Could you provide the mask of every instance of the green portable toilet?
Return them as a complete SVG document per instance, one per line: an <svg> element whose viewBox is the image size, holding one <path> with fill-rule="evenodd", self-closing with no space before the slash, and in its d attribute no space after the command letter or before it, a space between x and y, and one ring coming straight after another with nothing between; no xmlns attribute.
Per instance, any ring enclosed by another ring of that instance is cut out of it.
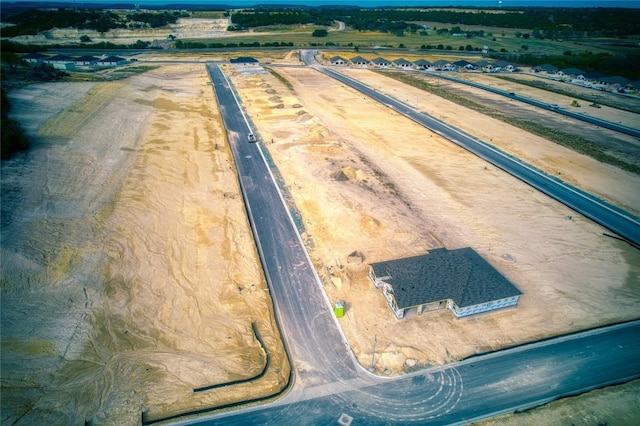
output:
<svg viewBox="0 0 640 426"><path fill-rule="evenodd" d="M335 303L334 312L337 318L339 318L343 317L344 313L344 302L342 301Z"/></svg>

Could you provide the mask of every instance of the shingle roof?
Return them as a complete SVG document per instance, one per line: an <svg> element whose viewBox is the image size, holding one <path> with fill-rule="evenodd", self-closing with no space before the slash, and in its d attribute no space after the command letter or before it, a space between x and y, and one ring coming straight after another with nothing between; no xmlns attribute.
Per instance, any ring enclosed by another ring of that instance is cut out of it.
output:
<svg viewBox="0 0 640 426"><path fill-rule="evenodd" d="M584 77L589 80L597 80L606 77L604 74L597 72L587 72L583 74Z"/></svg>
<svg viewBox="0 0 640 426"><path fill-rule="evenodd" d="M414 62L415 65L420 66L428 66L432 64L428 61L424 59L419 59Z"/></svg>
<svg viewBox="0 0 640 426"><path fill-rule="evenodd" d="M536 68L540 69L549 73L554 73L558 71L558 68L552 65L547 63L548 64L543 64L536 67Z"/></svg>
<svg viewBox="0 0 640 426"><path fill-rule="evenodd" d="M439 60L435 62L432 64L435 66L441 67L444 66L451 65L451 63L447 61L443 60Z"/></svg>
<svg viewBox="0 0 640 426"><path fill-rule="evenodd" d="M94 62L99 60L98 58L91 56L81 56L74 59L74 62Z"/></svg>
<svg viewBox="0 0 640 426"><path fill-rule="evenodd" d="M260 62L256 59L252 57L236 57L238 58L234 58L230 59L230 63L256 63Z"/></svg>
<svg viewBox="0 0 640 426"><path fill-rule="evenodd" d="M119 62L126 61L126 59L120 57L114 56L110 56L108 57L103 59L99 59L98 62L105 63L115 63Z"/></svg>
<svg viewBox="0 0 640 426"><path fill-rule="evenodd" d="M66 55L59 54L54 56L53 56L46 59L46 61L61 62L68 62L73 61L74 58L71 57Z"/></svg>
<svg viewBox="0 0 640 426"><path fill-rule="evenodd" d="M385 59L381 57L374 58L371 62L377 65L385 64L389 64L390 62L390 61Z"/></svg>
<svg viewBox="0 0 640 426"><path fill-rule="evenodd" d="M398 65L412 65L412 62L409 61L403 58L400 58L393 61L393 64Z"/></svg>
<svg viewBox="0 0 640 426"><path fill-rule="evenodd" d="M48 56L37 52L32 52L22 56L22 59L41 59L48 58Z"/></svg>
<svg viewBox="0 0 640 426"><path fill-rule="evenodd" d="M576 68L567 68L562 70L562 72L566 75L570 75L575 76L584 74L584 71L581 70Z"/></svg>
<svg viewBox="0 0 640 426"><path fill-rule="evenodd" d="M345 62L347 61L343 58L339 56L334 56L328 61L333 62L335 62L340 61Z"/></svg>
<svg viewBox="0 0 640 426"><path fill-rule="evenodd" d="M470 247L450 251L445 248L433 249L426 255L375 263L371 264L376 276L381 277L388 276L392 277L384 281L392 286L397 305L402 309L427 303L451 299L460 308L470 306L519 295L522 293Z"/></svg>
<svg viewBox="0 0 640 426"><path fill-rule="evenodd" d="M600 80L609 84L626 84L631 82L632 81L624 77L618 76L612 76L608 77L605 77Z"/></svg>
<svg viewBox="0 0 640 426"><path fill-rule="evenodd" d="M471 63L465 60L460 60L453 63L453 65L456 65L458 67L464 67L468 65L472 65Z"/></svg>
<svg viewBox="0 0 640 426"><path fill-rule="evenodd" d="M350 62L355 64L356 63L369 63L369 60L366 59L360 56L356 56L350 60Z"/></svg>

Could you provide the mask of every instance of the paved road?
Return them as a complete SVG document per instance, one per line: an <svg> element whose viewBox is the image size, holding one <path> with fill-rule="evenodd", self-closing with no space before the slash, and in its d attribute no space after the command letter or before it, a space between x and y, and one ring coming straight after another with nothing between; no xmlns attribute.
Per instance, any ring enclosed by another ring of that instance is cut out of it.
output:
<svg viewBox="0 0 640 426"><path fill-rule="evenodd" d="M339 330L291 219L262 156L259 144L248 142L247 135L251 130L238 104L231 87L216 64L208 67L237 166L243 194L280 325L292 360L295 375L292 389L280 400L264 405L187 421L181 424L351 424L432 424L451 424L511 411L587 390L640 377L640 321L597 332L591 332L487 355L393 379L372 376L355 364L344 339Z"/></svg>
<svg viewBox="0 0 640 426"><path fill-rule="evenodd" d="M318 279L305 251L301 241L261 153L259 144L249 142L247 135L251 131L229 83L217 65L209 64L208 68L214 87L235 160L246 206L280 324L291 356L295 361L296 382L307 388L357 377L356 368L347 348L346 342L337 327L325 295L318 283Z"/></svg>
<svg viewBox="0 0 640 426"><path fill-rule="evenodd" d="M439 425L459 424L548 402L560 395L572 395L607 385L619 383L640 377L640 339L636 338L640 330L640 323L636 322L600 332L590 332L567 339L559 339L541 344L473 358L441 368L428 369L414 374L359 388L329 388L326 395L295 402L280 403L212 416L206 419L181 423L208 425L272 425L298 424L321 425L349 424L358 425L420 424Z"/></svg>
<svg viewBox="0 0 640 426"><path fill-rule="evenodd" d="M485 85L468 80L456 78L441 72L432 72L431 74L440 78L478 88L510 98L525 103L576 119L592 124L629 135L636 137L640 137L640 130L594 117L564 109L549 103L543 102L516 94L516 93L503 90L493 87Z"/></svg>
<svg viewBox="0 0 640 426"><path fill-rule="evenodd" d="M313 51L302 51L301 58L305 63L315 67L319 71L359 91L453 142L560 202L640 247L640 221L637 217L590 194L569 185L554 177L550 176L528 164L497 149L427 114L415 110L411 107L360 82L332 69L320 66L315 60Z"/></svg>

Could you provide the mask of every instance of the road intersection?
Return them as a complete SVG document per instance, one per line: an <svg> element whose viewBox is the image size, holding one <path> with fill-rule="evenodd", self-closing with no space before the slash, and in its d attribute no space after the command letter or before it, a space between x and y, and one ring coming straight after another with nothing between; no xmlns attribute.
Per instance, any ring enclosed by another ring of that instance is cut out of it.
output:
<svg viewBox="0 0 640 426"><path fill-rule="evenodd" d="M635 337L640 330L640 321L559 338L481 356L399 377L389 378L372 375L357 363L334 317L293 221L264 158L261 145L247 142L247 134L254 132L244 114L232 87L217 64L209 64L208 68L214 87L235 160L247 211L293 369L292 385L287 393L275 402L189 421L182 424L425 424L456 424L537 405L557 398L640 377L640 341Z"/></svg>

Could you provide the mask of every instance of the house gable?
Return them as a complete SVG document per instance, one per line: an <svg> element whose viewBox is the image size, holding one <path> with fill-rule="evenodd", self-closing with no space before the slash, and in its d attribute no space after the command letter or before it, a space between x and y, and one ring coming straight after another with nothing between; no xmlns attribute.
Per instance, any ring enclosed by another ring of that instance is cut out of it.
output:
<svg viewBox="0 0 640 426"><path fill-rule="evenodd" d="M375 66L382 68L386 68L390 66L391 64L391 62L381 57L377 57L371 61Z"/></svg>
<svg viewBox="0 0 640 426"><path fill-rule="evenodd" d="M33 52L22 56L22 59L26 61L27 62L33 63L38 62L42 62L43 60L48 58L48 56L41 54L37 52Z"/></svg>
<svg viewBox="0 0 640 426"><path fill-rule="evenodd" d="M429 61L422 59L420 59L416 61L415 60L414 64L417 68L422 69L427 69L431 67L432 65Z"/></svg>
<svg viewBox="0 0 640 426"><path fill-rule="evenodd" d="M350 60L350 63L357 66L366 66L368 65L370 61L360 56L356 56Z"/></svg>
<svg viewBox="0 0 640 426"><path fill-rule="evenodd" d="M413 68L413 63L403 58L401 58L393 61L393 65L398 68L406 69L410 69Z"/></svg>

